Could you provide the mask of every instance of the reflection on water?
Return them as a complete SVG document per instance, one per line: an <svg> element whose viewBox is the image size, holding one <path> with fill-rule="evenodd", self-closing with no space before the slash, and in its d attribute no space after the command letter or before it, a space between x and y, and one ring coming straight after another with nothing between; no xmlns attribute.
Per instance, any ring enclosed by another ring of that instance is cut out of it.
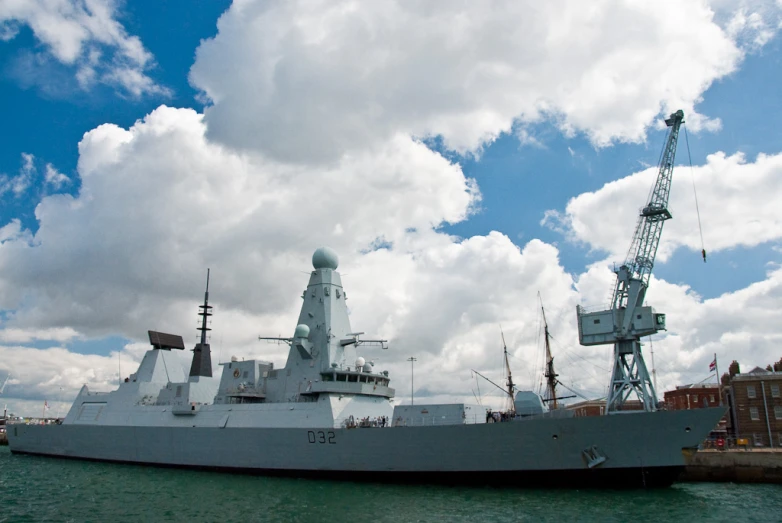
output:
<svg viewBox="0 0 782 523"><path fill-rule="evenodd" d="M0 521L227 521L297 521L404 522L427 521L457 522L464 521L514 522L519 521L702 521L759 522L782 521L782 485L678 484L671 488L651 491L539 490L391 485L262 477L77 461L13 455L5 447L0 449Z"/></svg>

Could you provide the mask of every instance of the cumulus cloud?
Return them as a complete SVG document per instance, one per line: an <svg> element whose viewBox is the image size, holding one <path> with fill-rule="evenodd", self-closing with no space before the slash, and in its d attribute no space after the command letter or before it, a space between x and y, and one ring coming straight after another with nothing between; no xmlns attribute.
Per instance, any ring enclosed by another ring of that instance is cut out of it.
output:
<svg viewBox="0 0 782 523"><path fill-rule="evenodd" d="M432 400L469 396L471 367L498 379L501 362L500 324L523 387L536 387L542 363L537 294L540 290L555 336L563 381L599 397L607 381L611 347L577 347L575 304L614 281L604 263L574 276L563 270L556 247L532 238L520 248L499 232L462 239L443 233L442 225L467 220L480 201L480 190L458 165L426 147L421 138L438 135L451 150L476 154L501 133L515 130L528 145L536 142L523 125L550 118L566 133L585 132L596 145L642 140L659 111L684 107L691 126L714 127L718 121L692 112L709 83L734 71L746 50L703 3L678 2L663 10L636 3L569 4L566 12L548 5L511 3L491 10L481 4L448 2L434 8L404 3L237 2L220 19L218 36L200 46L190 79L211 102L205 113L162 106L127 129L106 123L85 134L79 146L80 194L45 196L36 209L37 231L24 230L18 219L0 228L0 329L7 345L0 347L0 361L61 361L76 370L67 383L56 365L42 364L47 371L19 379L19 396L34 400L62 386L74 394L83 381L102 389L113 387L115 356L80 355L64 347L44 350L14 345L59 335L63 341L119 335L138 342L133 350L143 351L146 329L181 333L190 344L195 341L195 318L206 267L212 268L213 359L259 356L283 364L286 347L259 344L256 336L291 334L314 247L326 244L338 250L354 328L391 340L391 350L364 355L392 373L395 385L404 399L410 383L406 357L416 355L418 393ZM630 239L623 221L611 235L589 217L590 205L632 217L647 192L652 174L642 172L572 201L560 214L562 230L595 249L616 252L613 238ZM668 295L690 305L689 316L658 341L661 362L675 362L677 377L693 375L711 342L696 335L707 323L709 304L686 288L655 281L648 296L662 309L676 305ZM708 184L724 169L775 164L771 155L749 164L741 158L716 155L696 171L704 223L711 223ZM742 329L726 322L709 336L742 337ZM691 241L668 225L669 250ZM775 188L771 170L753 182ZM754 192L735 201L743 213ZM688 223L676 203L676 219Z"/></svg>
<svg viewBox="0 0 782 523"><path fill-rule="evenodd" d="M170 90L156 84L145 72L154 66L153 56L146 50L138 37L129 35L118 19L117 1L111 0L7 0L0 4L0 40L8 41L16 36L21 25L29 26L38 41L43 44L51 57L58 62L71 68L81 88L88 89L98 82L113 86L134 97L150 94L167 95ZM36 65L45 66L48 60L44 58L37 59L28 55L22 55L25 62L26 75L32 80L39 81L45 80L36 71Z"/></svg>
<svg viewBox="0 0 782 523"><path fill-rule="evenodd" d="M346 151L359 150L402 132L416 136L441 136L446 146L461 153L476 152L515 124L551 119L567 134L584 133L599 147L619 141L640 142L659 113L684 108L693 128L718 129L720 121L699 114L694 109L707 87L736 69L745 51L737 40L741 31L718 24L713 11L704 2L674 2L661 7L650 3L610 1L597 4L575 1L562 3L506 2L490 6L472 2L444 2L424 5L391 0L359 4L348 2L239 2L219 19L217 36L200 45L190 79L215 104L205 110L211 137L234 147L259 150L286 161L306 162L333 159ZM763 20L754 10L746 23L735 22L729 27L755 25Z"/></svg>
<svg viewBox="0 0 782 523"><path fill-rule="evenodd" d="M279 292L280 273L290 274L293 259L303 270L312 247L324 241L343 251L354 252L369 248L378 237L395 244L411 229L434 236L433 227L464 219L480 196L473 182L465 178L460 168L412 139L401 135L378 149L344 159L339 165L316 170L271 162L261 157L234 153L206 140L202 117L193 111L161 107L129 130L106 124L86 134L80 145L79 173L83 182L80 196L61 195L45 198L35 210L40 226L33 242L6 242L0 246L2 309L15 310L12 320L18 326L73 327L83 333L96 336L117 328L122 335L137 335L140 319L123 311L143 309L157 318L180 299L190 299L199 288L205 266L215 267L215 281L240 309L258 313L276 310L294 289L288 285ZM259 281L259 287L247 286L246 281ZM30 282L23 291L16 282ZM68 306L75 300L81 307Z"/></svg>
<svg viewBox="0 0 782 523"><path fill-rule="evenodd" d="M16 345L0 344L0 376L4 382L6 374L9 378L3 393L3 402L8 404L9 411L19 414L40 415L44 399L54 407L61 409L60 415L64 415L72 400L83 385L87 384L94 390L110 390L117 387L119 376L119 368L122 364L124 375L134 372L141 360L139 347L135 345L120 347L106 355L79 354L61 346L44 349L39 349ZM47 414L54 415L55 411ZM121 351L121 358L117 357Z"/></svg>
<svg viewBox="0 0 782 523"><path fill-rule="evenodd" d="M705 244L709 253L737 247L752 247L782 238L782 224L776 204L782 196L782 154L759 154L753 162L748 162L742 152L728 156L720 152L708 156L705 165L690 168L679 164L674 171L669 206L674 218L666 223L657 258L662 263L680 246L700 252L701 244L693 184L696 188ZM564 212L549 211L543 223L563 232L571 239L586 244L592 249L609 253L614 261L623 261L636 224L637 216L647 197L657 175L657 167L643 170L621 179L608 183L596 191L581 194L569 201Z"/></svg>

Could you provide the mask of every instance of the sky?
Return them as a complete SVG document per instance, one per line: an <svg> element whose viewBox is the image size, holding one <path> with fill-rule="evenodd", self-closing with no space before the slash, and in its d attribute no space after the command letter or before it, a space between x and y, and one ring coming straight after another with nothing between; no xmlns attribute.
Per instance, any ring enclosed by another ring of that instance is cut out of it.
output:
<svg viewBox="0 0 782 523"><path fill-rule="evenodd" d="M213 362L256 357L284 366L286 347L257 341L258 336L292 335L314 249L324 245L338 251L354 329L389 340L390 350L365 355L390 372L398 403L410 402L410 356L415 356L415 395L418 402L475 401L499 407L502 394L476 379L471 369L501 381L503 332L518 387L538 391L542 380L541 302L553 337L555 364L562 383L591 399L606 395L613 348L578 345L575 306L607 307L616 277L611 269L626 257L638 216L656 176L667 114L682 108L686 123L679 139L669 207L674 218L665 225L646 302L667 315L667 330L643 341L648 367L653 362L659 395L679 385L713 379L708 370L715 353L722 371L735 358L746 371L782 358L782 224L776 203L782 200L781 0L694 0L648 3L625 0L468 2L212 0L194 9L189 1L127 2L116 0L3 0L0 4L0 106L3 116L0 156L0 383L10 375L0 401L17 414L38 415L45 401L61 416L82 386L108 391L134 370L147 347L147 329L179 333L192 345L206 270L211 268Z"/></svg>

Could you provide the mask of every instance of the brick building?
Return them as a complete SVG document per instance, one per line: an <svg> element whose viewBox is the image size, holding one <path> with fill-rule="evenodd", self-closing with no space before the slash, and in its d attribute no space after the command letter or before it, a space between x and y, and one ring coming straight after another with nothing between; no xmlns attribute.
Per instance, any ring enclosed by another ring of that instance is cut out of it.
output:
<svg viewBox="0 0 782 523"><path fill-rule="evenodd" d="M693 384L689 385L678 386L673 390L664 392L664 398L665 408L669 410L688 410L697 408L712 407L716 407L720 405L719 390L717 384Z"/></svg>
<svg viewBox="0 0 782 523"><path fill-rule="evenodd" d="M757 367L750 372L733 376L730 385L727 389L727 398L730 409L731 423L735 437L749 439L749 445L778 448L782 446L782 372L773 372Z"/></svg>
<svg viewBox="0 0 782 523"><path fill-rule="evenodd" d="M673 390L664 392L664 408L667 410L687 410L720 406L720 387L716 384L708 384L700 383L687 385L678 386ZM719 438L725 438L729 433L729 428L731 425L730 415L727 411L717 425L711 432L709 438L711 440L715 440ZM727 406L727 401L723 401L723 405Z"/></svg>

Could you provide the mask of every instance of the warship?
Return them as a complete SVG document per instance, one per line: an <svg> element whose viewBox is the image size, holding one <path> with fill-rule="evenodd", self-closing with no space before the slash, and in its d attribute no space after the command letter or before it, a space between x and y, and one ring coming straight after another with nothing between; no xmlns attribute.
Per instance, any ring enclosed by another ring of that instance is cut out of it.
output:
<svg viewBox="0 0 782 523"><path fill-rule="evenodd" d="M182 337L149 330L150 347L137 369L112 392L97 392L83 386L61 425L8 425L11 452L91 460L279 475L377 481L490 484L509 486L579 486L646 487L670 485L685 465L685 458L695 450L723 414L722 408L685 411L626 412L592 417L562 417L541 411L505 417L499 424L479 405L395 405L388 371L376 371L370 359L371 351L389 347L386 340L365 339L351 327L336 253L323 247L313 253L313 267L292 337L272 338L290 345L286 366L277 369L268 361L230 359L214 377L207 334L211 313L208 285L200 311L200 342L195 345L188 375L172 351L185 349ZM529 403L529 393L518 393L518 403Z"/></svg>
<svg viewBox="0 0 782 523"><path fill-rule="evenodd" d="M222 362L220 376L214 376L207 334L211 311L208 282L200 313L200 342L196 344L187 376L172 351L186 349L182 337L149 330L151 349L146 352L137 371L111 392L93 392L85 384L61 425L9 425L8 436L12 452L105 461L236 471L265 474L337 478L353 480L492 484L506 486L609 487L649 487L670 485L724 413L724 407L676 411L658 410L656 393L642 356L640 339L665 329L665 316L643 304L664 222L672 217L667 207L679 129L684 122L681 110L664 120L669 130L661 156L657 180L640 214L628 257L618 270L611 308L600 312L577 308L579 340L582 345L613 344L614 362L604 416L578 417L556 406L556 372L547 346L547 398L530 391L515 391L505 350L508 407L501 413L493 413L477 404L412 405L395 405L388 371L375 371L370 351L388 348L387 341L366 339L351 328L336 253L326 247L316 250L298 321L290 338L260 338L285 343L290 347L286 366L278 369L270 362L251 360ZM643 411L626 410L624 403L635 393Z"/></svg>

